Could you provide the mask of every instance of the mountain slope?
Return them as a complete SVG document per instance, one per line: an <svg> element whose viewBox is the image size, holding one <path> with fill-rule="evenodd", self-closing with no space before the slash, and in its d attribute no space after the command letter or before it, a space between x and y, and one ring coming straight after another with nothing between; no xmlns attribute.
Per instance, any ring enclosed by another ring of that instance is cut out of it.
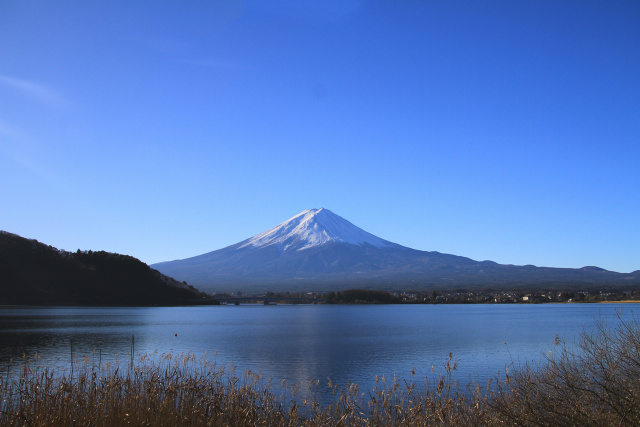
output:
<svg viewBox="0 0 640 427"><path fill-rule="evenodd" d="M185 283L181 283L160 273L133 257L105 252L80 251L73 253L59 250L50 246L9 233L0 230L0 304L37 305L104 305L114 306L133 305L178 305L191 303L204 297L202 293Z"/></svg>
<svg viewBox="0 0 640 427"><path fill-rule="evenodd" d="M279 225L255 236L242 243L240 248L248 247L261 248L275 245L283 252L290 250L301 250L323 245L331 242L344 243L359 246L366 244L378 247L399 247L399 246L375 236L357 227L348 221L326 209L308 209Z"/></svg>
<svg viewBox="0 0 640 427"><path fill-rule="evenodd" d="M615 273L594 267L587 267L580 269L503 265L490 261L477 261L459 256L411 249L379 238L359 228L327 209L312 209L303 212L271 229L231 246L187 259L154 264L154 268L180 280L187 280L205 291L225 292L241 290L247 292L270 290L312 290L321 291L341 289L355 286L373 289L419 289L438 287L506 286L541 285L578 286L600 284L630 285L640 283L640 275Z"/></svg>

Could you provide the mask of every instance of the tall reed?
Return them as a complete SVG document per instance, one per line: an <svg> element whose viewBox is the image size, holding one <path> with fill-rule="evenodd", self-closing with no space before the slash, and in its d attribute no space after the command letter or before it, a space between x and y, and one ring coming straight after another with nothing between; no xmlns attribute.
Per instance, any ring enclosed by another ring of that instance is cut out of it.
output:
<svg viewBox="0 0 640 427"><path fill-rule="evenodd" d="M617 326L611 329L601 322L593 334L583 334L578 347L572 347L558 340L556 349L538 366L526 365L483 387L473 383L462 388L454 379L455 364L451 355L446 362L444 374L431 381L416 381L413 373L408 380L379 378L372 390L361 390L357 383L341 388L329 383L332 393L328 401L320 403L317 380L304 385L273 384L259 374L250 371L238 372L233 366L221 366L204 356L184 355L141 355L130 370L117 363L91 364L86 357L83 363L77 363L72 376L67 368L25 363L0 379L0 425L18 426L71 425L118 425L305 426L394 426L543 425L640 425L640 325L637 318L631 321L620 319Z"/></svg>

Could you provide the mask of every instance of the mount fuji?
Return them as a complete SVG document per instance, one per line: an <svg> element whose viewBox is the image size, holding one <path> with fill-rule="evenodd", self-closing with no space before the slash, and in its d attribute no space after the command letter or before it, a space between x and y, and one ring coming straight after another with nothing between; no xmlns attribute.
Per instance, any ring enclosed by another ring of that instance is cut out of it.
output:
<svg viewBox="0 0 640 427"><path fill-rule="evenodd" d="M231 246L190 258L155 264L151 266L166 275L188 283L208 292L258 292L271 290L326 291L357 287L376 289L402 289L406 290L449 287L504 286L571 284L639 284L639 273L623 274L592 267L585 267L581 269L504 265L489 261L477 261L460 256L412 249L380 238L361 229L326 208L307 210L268 230Z"/></svg>

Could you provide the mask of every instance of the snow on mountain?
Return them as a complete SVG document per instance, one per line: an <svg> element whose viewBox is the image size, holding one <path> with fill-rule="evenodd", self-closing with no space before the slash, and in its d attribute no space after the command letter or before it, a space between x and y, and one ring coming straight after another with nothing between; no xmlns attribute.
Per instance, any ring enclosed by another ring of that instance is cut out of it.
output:
<svg viewBox="0 0 640 427"><path fill-rule="evenodd" d="M251 247L258 248L273 245L277 245L282 252L289 250L302 250L332 242L339 242L357 245L369 244L376 247L392 247L397 245L373 235L359 228L343 218L324 208L306 210L273 228L248 239L240 248Z"/></svg>
<svg viewBox="0 0 640 427"><path fill-rule="evenodd" d="M430 251L420 251L381 239L359 228L327 209L312 209L303 212L275 227L253 237L227 247L186 259L159 263L152 266L164 274L180 281L185 281L208 292L234 292L238 290L256 292L287 289L323 292L364 286L368 289L423 289L486 286L559 286L565 284L585 286L612 283L640 284L640 274L623 275L591 267L576 269L504 265L489 261L476 261L470 258Z"/></svg>

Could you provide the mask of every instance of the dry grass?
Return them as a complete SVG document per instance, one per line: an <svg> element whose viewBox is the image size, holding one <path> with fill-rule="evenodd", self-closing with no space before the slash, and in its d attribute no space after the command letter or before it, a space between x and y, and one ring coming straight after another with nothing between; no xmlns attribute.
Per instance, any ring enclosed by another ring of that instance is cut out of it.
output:
<svg viewBox="0 0 640 427"><path fill-rule="evenodd" d="M575 426L607 426L640 425L640 324L638 318L624 320L619 314L616 328L610 328L602 321L596 323L596 332L589 334L583 333L578 347L571 347L557 339L558 352L550 352L541 366L535 367L529 365L517 370L516 374L502 383L498 383L493 397L488 403L497 417L512 425Z"/></svg>
<svg viewBox="0 0 640 427"><path fill-rule="evenodd" d="M449 357L443 377L418 388L415 382L379 379L373 390L362 391L355 383L341 389L332 385L333 394L329 404L321 405L316 398L318 382L303 386L274 385L252 372L237 373L233 367L222 367L203 358L191 355L152 357L143 356L130 368L115 364L93 365L89 363L79 364L73 374L62 369L25 364L17 371L0 379L0 425L20 426L69 425L120 425L307 426L400 426L431 425L435 426L484 425L640 425L640 326L637 319L629 321L620 320L614 330L600 323L596 333L584 335L577 349L558 341L557 351L549 354L546 361L539 367L525 366L483 390L475 384L462 388L451 378L456 366Z"/></svg>

